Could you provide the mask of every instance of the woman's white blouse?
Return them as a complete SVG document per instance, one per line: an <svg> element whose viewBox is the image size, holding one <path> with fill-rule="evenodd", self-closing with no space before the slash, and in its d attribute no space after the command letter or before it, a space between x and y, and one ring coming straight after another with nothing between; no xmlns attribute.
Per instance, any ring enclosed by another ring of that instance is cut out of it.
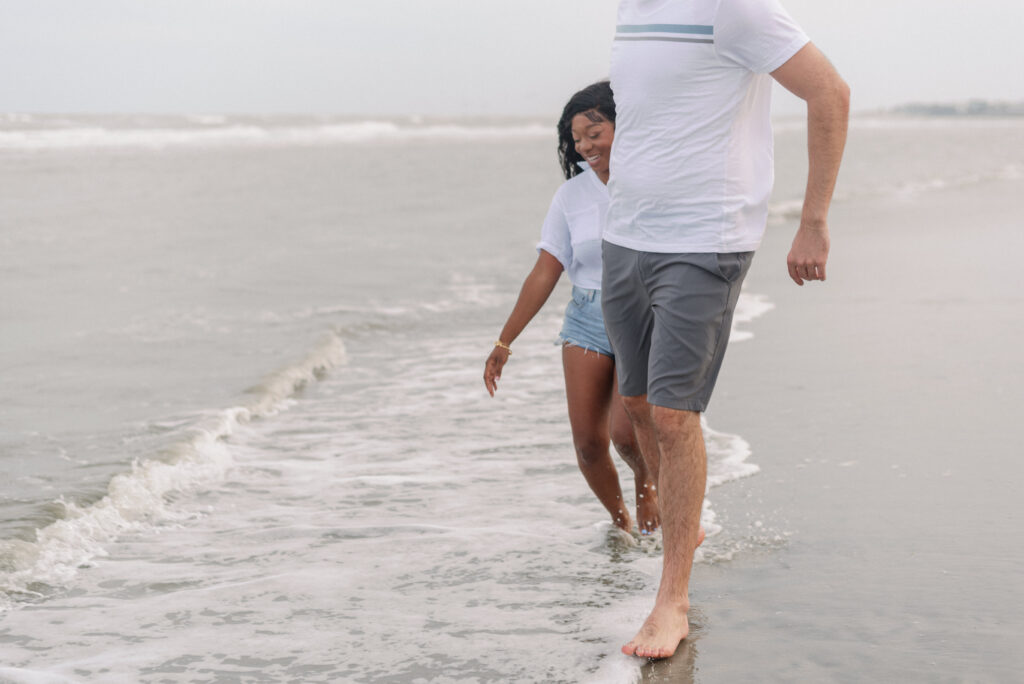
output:
<svg viewBox="0 0 1024 684"><path fill-rule="evenodd" d="M537 245L537 251L543 250L551 254L561 263L573 285L588 289L601 289L601 243L609 199L607 187L588 166L583 172L565 182L556 192L543 225L540 241Z"/></svg>

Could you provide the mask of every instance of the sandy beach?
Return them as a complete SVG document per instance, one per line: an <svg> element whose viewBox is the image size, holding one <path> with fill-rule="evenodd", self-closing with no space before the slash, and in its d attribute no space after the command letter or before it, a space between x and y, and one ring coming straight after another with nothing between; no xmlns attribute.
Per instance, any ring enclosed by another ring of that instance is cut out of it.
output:
<svg viewBox="0 0 1024 684"><path fill-rule="evenodd" d="M780 305L752 324L756 343L731 347L708 419L720 430L741 432L751 445L761 476L729 484L713 494L727 526L784 538L777 547L740 555L730 562L696 565L692 585L694 634L672 660L645 667L645 681L958 682L1009 682L1019 678L1024 662L1018 643L1024 634L1024 582L1017 571L1024 558L1017 497L1024 468L1015 424L1024 401L1024 366L1019 351L1024 325L1018 258L1023 245L1018 181L963 187L871 203L839 202L831 215L833 238L827 284L796 288L783 268L792 227L771 227L746 283ZM744 511L750 519L727 520L729 511Z"/></svg>

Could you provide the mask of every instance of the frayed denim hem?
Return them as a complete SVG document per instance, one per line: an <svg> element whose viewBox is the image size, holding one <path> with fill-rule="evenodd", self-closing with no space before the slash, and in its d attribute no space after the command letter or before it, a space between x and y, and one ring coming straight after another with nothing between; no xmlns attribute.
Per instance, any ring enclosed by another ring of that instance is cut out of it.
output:
<svg viewBox="0 0 1024 684"><path fill-rule="evenodd" d="M601 349L597 347L569 338L559 337L559 340L554 344L559 344L563 347L575 347L583 349L584 353L591 352L604 355L614 360L614 354L610 351Z"/></svg>

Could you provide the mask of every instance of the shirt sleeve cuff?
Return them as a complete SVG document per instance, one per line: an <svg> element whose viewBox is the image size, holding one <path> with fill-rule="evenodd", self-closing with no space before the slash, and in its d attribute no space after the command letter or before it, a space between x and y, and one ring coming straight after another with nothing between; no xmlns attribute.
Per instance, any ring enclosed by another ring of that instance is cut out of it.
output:
<svg viewBox="0 0 1024 684"><path fill-rule="evenodd" d="M801 35L795 39L783 49L778 52L773 58L764 64L755 72L762 73L771 73L786 63L801 49L811 41L807 35Z"/></svg>
<svg viewBox="0 0 1024 684"><path fill-rule="evenodd" d="M569 266L569 258L548 242L542 241L536 245L536 249L538 253L542 250L550 254L560 262L566 272L568 272Z"/></svg>

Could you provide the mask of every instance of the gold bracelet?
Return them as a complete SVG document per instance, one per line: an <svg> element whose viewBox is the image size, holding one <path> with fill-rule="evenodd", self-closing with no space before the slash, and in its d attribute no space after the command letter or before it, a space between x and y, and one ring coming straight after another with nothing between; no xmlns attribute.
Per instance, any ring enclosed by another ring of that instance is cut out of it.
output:
<svg viewBox="0 0 1024 684"><path fill-rule="evenodd" d="M500 340L496 340L494 344L495 347L499 347L507 351L510 356L512 352L509 345L504 343Z"/></svg>

